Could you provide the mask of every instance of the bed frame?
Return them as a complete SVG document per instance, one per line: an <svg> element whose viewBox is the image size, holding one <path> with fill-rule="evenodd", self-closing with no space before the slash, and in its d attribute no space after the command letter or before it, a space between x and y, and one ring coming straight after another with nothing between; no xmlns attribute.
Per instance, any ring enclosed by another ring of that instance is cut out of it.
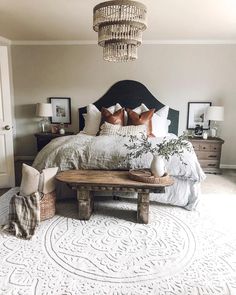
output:
<svg viewBox="0 0 236 295"><path fill-rule="evenodd" d="M109 107L118 103L123 107L128 108L134 109L142 103L144 103L149 109L154 107L157 111L164 106L164 105L155 98L144 85L139 82L131 80L124 80L116 83L100 98L94 104L100 111L102 107ZM169 111L168 119L171 120L171 124L169 127L169 132L178 135L179 115L179 111L170 108ZM78 108L79 114L79 129L83 131L84 125L84 119L82 114L86 113L86 107Z"/></svg>

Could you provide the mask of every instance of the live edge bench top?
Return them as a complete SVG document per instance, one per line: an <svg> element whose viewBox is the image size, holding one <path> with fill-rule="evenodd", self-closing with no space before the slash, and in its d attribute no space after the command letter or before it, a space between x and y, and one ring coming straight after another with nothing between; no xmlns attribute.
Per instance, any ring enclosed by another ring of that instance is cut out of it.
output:
<svg viewBox="0 0 236 295"><path fill-rule="evenodd" d="M59 173L55 178L59 181L64 182L70 185L79 187L83 186L85 187L89 186L102 187L121 187L137 189L146 189L150 191L154 191L158 188L166 187L173 184L173 180L170 179L169 181L163 184L153 184L135 181L129 178L129 171L99 170L68 170Z"/></svg>
<svg viewBox="0 0 236 295"><path fill-rule="evenodd" d="M137 205L137 222L147 224L149 216L149 193L165 193L165 187L172 185L174 181L170 177L167 182L159 184L153 184L135 181L129 178L129 171L97 170L67 170L57 174L56 178L57 180L65 183L77 191L78 209L78 218L82 220L89 220L90 217L93 210L93 198L94 200L93 192L100 191L109 191L114 193L119 192L138 192Z"/></svg>

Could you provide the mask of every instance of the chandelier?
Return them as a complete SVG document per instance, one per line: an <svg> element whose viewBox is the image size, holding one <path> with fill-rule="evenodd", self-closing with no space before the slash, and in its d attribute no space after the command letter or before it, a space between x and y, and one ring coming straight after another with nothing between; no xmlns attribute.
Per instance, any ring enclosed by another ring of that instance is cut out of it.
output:
<svg viewBox="0 0 236 295"><path fill-rule="evenodd" d="M142 44L142 32L147 28L146 15L147 10L145 5L137 1L123 0L115 0L113 1L109 1L103 2L95 6L93 12L93 27L94 31L98 32L98 45L103 46L103 56L104 60L117 62L124 61L128 61L137 59L137 48Z"/></svg>

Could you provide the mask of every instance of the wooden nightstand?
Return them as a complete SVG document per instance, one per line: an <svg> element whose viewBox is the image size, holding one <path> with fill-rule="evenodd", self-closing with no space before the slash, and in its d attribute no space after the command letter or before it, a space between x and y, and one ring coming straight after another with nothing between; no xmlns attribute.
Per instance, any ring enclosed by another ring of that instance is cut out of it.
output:
<svg viewBox="0 0 236 295"><path fill-rule="evenodd" d="M75 133L73 132L67 132L63 135L59 134L55 133L56 134L52 133L38 133L34 134L37 140L37 151L39 151L53 139L59 137L65 136L72 135Z"/></svg>
<svg viewBox="0 0 236 295"><path fill-rule="evenodd" d="M225 142L221 138L211 137L205 140L206 139L195 137L188 137L188 139L192 144L200 164L205 173L211 173L220 174L220 164L222 145Z"/></svg>

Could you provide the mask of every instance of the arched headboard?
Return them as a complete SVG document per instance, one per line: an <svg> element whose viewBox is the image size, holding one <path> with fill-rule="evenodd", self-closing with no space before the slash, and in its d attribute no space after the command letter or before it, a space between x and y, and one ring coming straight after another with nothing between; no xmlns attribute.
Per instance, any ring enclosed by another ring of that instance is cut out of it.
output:
<svg viewBox="0 0 236 295"><path fill-rule="evenodd" d="M124 80L116 83L100 98L94 104L99 110L103 107L109 107L114 104L119 103L123 107L134 109L142 103L143 103L149 108L154 108L158 110L164 106L161 102L157 100L143 84L139 82L131 80ZM169 127L169 132L178 135L179 111L170 108L169 111L168 119L171 120L171 124ZM81 131L84 127L84 119L82 114L86 113L86 107L81 107L83 108L79 108L79 128Z"/></svg>

